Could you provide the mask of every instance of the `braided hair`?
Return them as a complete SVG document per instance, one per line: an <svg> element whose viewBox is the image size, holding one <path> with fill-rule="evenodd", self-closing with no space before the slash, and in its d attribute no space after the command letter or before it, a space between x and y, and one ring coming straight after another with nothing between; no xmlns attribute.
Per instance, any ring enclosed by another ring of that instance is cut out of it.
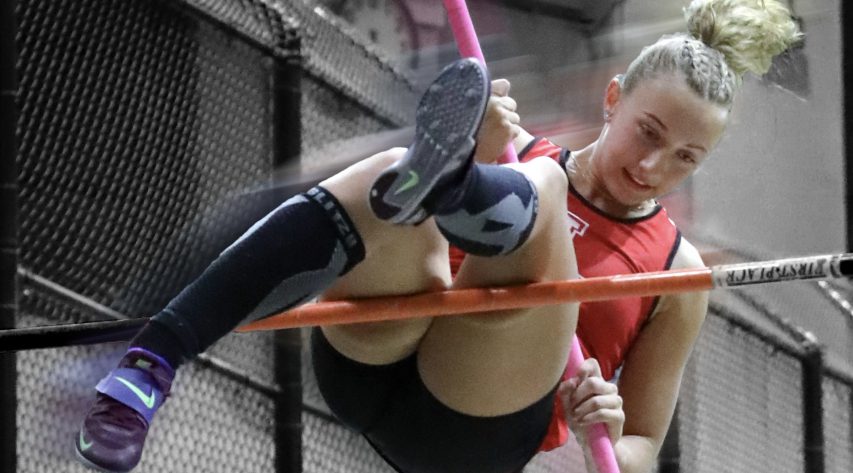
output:
<svg viewBox="0 0 853 473"><path fill-rule="evenodd" d="M655 43L645 48L629 66L622 80L623 93L629 93L644 80L667 74L680 74L694 91L707 100L725 106L730 106L746 71L761 75L768 71L773 58L800 40L802 36L788 9L777 0L694 0L684 10L687 21L688 32L664 36Z"/></svg>

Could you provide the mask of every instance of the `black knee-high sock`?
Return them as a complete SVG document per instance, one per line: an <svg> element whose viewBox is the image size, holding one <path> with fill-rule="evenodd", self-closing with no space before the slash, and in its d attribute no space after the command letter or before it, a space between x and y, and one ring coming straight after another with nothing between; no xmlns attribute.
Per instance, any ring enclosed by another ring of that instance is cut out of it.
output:
<svg viewBox="0 0 853 473"><path fill-rule="evenodd" d="M219 256L192 284L188 286L148 323L131 343L131 347L142 347L162 357L174 368L203 351L248 317L258 317L286 309L313 298L328 287L338 278L364 259L365 251L360 237L346 212L332 195L319 186L288 200L256 224Z"/></svg>
<svg viewBox="0 0 853 473"><path fill-rule="evenodd" d="M538 212L538 199L535 187L524 175L508 167L475 163L468 171L464 179L453 191L441 197L432 207L438 227L450 243L468 253L483 256L491 256L507 254L513 251L526 241L532 230Z"/></svg>

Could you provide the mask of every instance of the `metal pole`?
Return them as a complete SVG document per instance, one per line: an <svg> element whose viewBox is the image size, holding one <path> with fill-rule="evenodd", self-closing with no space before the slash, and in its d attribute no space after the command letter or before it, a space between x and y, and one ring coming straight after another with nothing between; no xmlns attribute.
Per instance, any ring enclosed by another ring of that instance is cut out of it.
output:
<svg viewBox="0 0 853 473"><path fill-rule="evenodd" d="M19 240L18 235L18 196L16 159L17 155L16 135L17 119L16 101L18 88L16 66L17 56L15 39L17 31L14 2L10 0L0 0L0 329L14 327L17 308L17 273ZM16 353L0 353L0 429L0 471L12 473L16 472L16 406Z"/></svg>
<svg viewBox="0 0 853 473"><path fill-rule="evenodd" d="M275 423L276 473L298 473L302 471L302 386L301 331L296 329L278 331L274 336L274 361L276 382L280 388L275 401ZM301 150L301 64L298 41L291 37L291 43L287 45L292 54L274 58L272 62L273 110L272 136L273 146L273 166L277 168L290 163L299 158Z"/></svg>
<svg viewBox="0 0 853 473"><path fill-rule="evenodd" d="M805 473L825 473L823 418L823 350L811 334L806 334L807 337L803 344L804 354L802 361L803 416L804 432L804 457Z"/></svg>
<svg viewBox="0 0 853 473"><path fill-rule="evenodd" d="M149 319L146 317L142 318L114 321L92 322L87 323L32 327L5 331L0 331L0 353L27 350L96 344L109 342L128 341L134 337Z"/></svg>
<svg viewBox="0 0 853 473"><path fill-rule="evenodd" d="M853 7L851 2L840 1L841 17L841 33L842 37L841 48L842 52L843 122L842 138L844 142L844 148L846 183L847 249L853 249L853 209L851 205L853 201L853 165L851 161L853 157L853 138L851 138L853 131L853 45Z"/></svg>

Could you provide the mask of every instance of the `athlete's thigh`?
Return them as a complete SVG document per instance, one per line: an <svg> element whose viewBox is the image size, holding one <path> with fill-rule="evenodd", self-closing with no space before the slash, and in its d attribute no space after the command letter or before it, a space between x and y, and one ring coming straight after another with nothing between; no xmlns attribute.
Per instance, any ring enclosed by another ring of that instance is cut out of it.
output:
<svg viewBox="0 0 853 473"><path fill-rule="evenodd" d="M451 407L465 413L477 415L499 415L517 411L539 400L555 386L565 366L577 319L577 304L562 304L493 313L437 318L422 341L418 355L419 369L426 385L435 396ZM552 165L542 161L535 166L521 167L539 190L540 212L530 239L516 251L508 255L487 258L468 255L453 284L453 288L480 287L577 278L576 261L570 235L565 203L565 182L554 178Z"/></svg>
<svg viewBox="0 0 853 473"><path fill-rule="evenodd" d="M395 148L362 161L320 184L337 198L353 221L365 245L365 260L340 279L322 295L321 299L342 299L361 297L408 294L445 289L450 281L447 244L431 218L417 226L390 224L375 217L369 206L368 193L373 181L382 171L402 157L404 148ZM430 325L430 317L411 320L323 327L323 332L331 345L345 356L362 363L377 364L393 363L413 353Z"/></svg>

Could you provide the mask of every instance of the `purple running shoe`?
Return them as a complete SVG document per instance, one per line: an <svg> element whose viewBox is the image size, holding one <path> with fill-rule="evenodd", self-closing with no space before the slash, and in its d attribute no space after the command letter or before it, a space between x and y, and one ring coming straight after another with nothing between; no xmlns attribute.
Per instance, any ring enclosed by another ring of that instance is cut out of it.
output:
<svg viewBox="0 0 853 473"><path fill-rule="evenodd" d="M148 429L154 414L168 395L175 372L164 359L142 348L130 348L117 367L98 383L96 399L84 421L75 442L77 457L85 465L96 470L111 473L124 473L134 468L140 460Z"/></svg>
<svg viewBox="0 0 853 473"><path fill-rule="evenodd" d="M402 159L381 173L372 186L369 197L372 210L378 218L397 224L418 224L427 218L430 212L425 209L430 201L448 189L449 185L460 180L471 164L476 143L475 139L484 115L490 92L488 72L479 61L469 58L457 61L445 67L420 99L416 115L415 139Z"/></svg>

